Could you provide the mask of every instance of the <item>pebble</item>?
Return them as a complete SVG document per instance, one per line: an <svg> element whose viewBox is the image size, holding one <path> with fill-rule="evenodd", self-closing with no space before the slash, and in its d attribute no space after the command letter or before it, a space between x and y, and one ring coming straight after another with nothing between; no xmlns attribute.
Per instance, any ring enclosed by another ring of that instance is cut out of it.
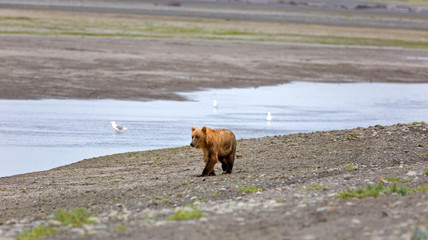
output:
<svg viewBox="0 0 428 240"><path fill-rule="evenodd" d="M223 187L222 187L218 189L220 190L219 191L223 192L227 191L227 189Z"/></svg>
<svg viewBox="0 0 428 240"><path fill-rule="evenodd" d="M359 219L355 218L351 220L351 223L357 225L359 225L361 222Z"/></svg>
<svg viewBox="0 0 428 240"><path fill-rule="evenodd" d="M57 227L61 226L61 222L56 220L51 219L47 222L49 226Z"/></svg>
<svg viewBox="0 0 428 240"><path fill-rule="evenodd" d="M408 171L406 175L409 176L416 176L417 174L417 172L415 171L409 171L409 173Z"/></svg>
<svg viewBox="0 0 428 240"><path fill-rule="evenodd" d="M312 240L317 239L317 237L313 235L306 235L302 237L302 239L307 240Z"/></svg>
<svg viewBox="0 0 428 240"><path fill-rule="evenodd" d="M330 209L330 207L320 207L316 209L316 212L322 212L326 211Z"/></svg>
<svg viewBox="0 0 428 240"><path fill-rule="evenodd" d="M343 177L345 181L346 180L351 180L349 179L353 178L353 176L348 174Z"/></svg>
<svg viewBox="0 0 428 240"><path fill-rule="evenodd" d="M77 234L81 236L83 236L85 234L85 230L81 228L72 228L71 231L72 233Z"/></svg>

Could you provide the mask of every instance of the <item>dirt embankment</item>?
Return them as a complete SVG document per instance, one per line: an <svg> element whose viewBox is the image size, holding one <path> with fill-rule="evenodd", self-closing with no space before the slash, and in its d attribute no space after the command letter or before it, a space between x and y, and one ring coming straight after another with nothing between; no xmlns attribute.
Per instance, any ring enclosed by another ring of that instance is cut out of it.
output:
<svg viewBox="0 0 428 240"><path fill-rule="evenodd" d="M53 225L62 231L56 238L84 236L93 239L224 239L373 239L377 237L392 239L409 239L417 227L428 224L428 208L427 193L422 191L402 196L395 193L360 199L342 200L335 195L350 188L379 183L381 178L394 177L398 184L421 189L428 186L428 177L425 172L428 167L428 124L399 124L391 126L378 126L374 127L239 140L234 174L202 178L196 177L203 167L202 152L186 147L120 154L90 159L48 171L0 178L0 237L11 237L38 224ZM98 215L94 218L98 224L81 227L59 227L55 221L44 220L58 208L83 207ZM173 221L166 220L176 209L191 202L204 213L205 217L199 220ZM260 192L246 194L239 190L239 186L255 186L261 188ZM217 165L217 172L222 172ZM394 183L384 183L389 186Z"/></svg>

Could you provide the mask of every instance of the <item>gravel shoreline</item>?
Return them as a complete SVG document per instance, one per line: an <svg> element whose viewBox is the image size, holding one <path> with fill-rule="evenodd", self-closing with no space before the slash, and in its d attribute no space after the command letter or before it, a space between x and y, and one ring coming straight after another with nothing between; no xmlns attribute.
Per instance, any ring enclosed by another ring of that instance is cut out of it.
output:
<svg viewBox="0 0 428 240"><path fill-rule="evenodd" d="M53 239L74 238L101 239L198 239L261 239L410 239L416 228L428 224L428 204L426 191L401 196L394 194L387 194L376 197L344 200L337 197L337 193L353 187L359 187L380 182L380 178L395 177L406 180L404 184L410 187L428 186L428 176L423 174L428 167L428 125L424 123L372 127L248 139L238 140L236 167L234 174L202 178L195 177L203 167L201 151L186 147L119 154L89 159L47 171L0 178L0 238L11 238L38 225L49 225L61 230ZM81 227L60 226L58 222L46 219L59 208L70 209L81 206L97 216L92 218L98 223ZM206 216L197 220L167 221L169 216L189 203L201 210ZM239 188L243 186L256 186L263 190L253 193L243 193Z"/></svg>

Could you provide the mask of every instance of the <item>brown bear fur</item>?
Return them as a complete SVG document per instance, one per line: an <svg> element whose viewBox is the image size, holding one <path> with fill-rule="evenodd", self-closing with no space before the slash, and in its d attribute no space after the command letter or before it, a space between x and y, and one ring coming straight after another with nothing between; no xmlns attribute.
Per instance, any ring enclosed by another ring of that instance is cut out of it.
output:
<svg viewBox="0 0 428 240"><path fill-rule="evenodd" d="M198 148L202 148L205 163L205 167L200 177L205 176L215 176L214 167L218 160L221 162L224 173L232 174L232 171L235 157L236 147L236 139L234 134L232 131L225 129L213 129L205 127L198 129L192 126L191 128L192 134L192 142L189 144L193 147Z"/></svg>

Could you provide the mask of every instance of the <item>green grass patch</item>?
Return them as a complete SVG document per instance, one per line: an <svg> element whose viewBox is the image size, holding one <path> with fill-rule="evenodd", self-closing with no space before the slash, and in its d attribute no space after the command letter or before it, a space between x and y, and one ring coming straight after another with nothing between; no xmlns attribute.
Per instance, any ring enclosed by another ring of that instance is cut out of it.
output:
<svg viewBox="0 0 428 240"><path fill-rule="evenodd" d="M43 237L49 236L53 236L59 234L59 230L56 228L49 226L44 226L40 225L29 231L24 231L20 234L15 237L15 240L29 240L40 239Z"/></svg>
<svg viewBox="0 0 428 240"><path fill-rule="evenodd" d="M84 224L96 224L96 222L88 218L92 215L90 213L83 208L76 208L72 210L69 211L59 208L56 213L53 219L59 221L60 221L63 226L66 226L70 224L74 227L79 227L83 225Z"/></svg>
<svg viewBox="0 0 428 240"><path fill-rule="evenodd" d="M428 168L427 168L424 173L424 175L428 176Z"/></svg>
<svg viewBox="0 0 428 240"><path fill-rule="evenodd" d="M121 232L126 230L129 228L125 225L122 224L115 226L115 231L117 232Z"/></svg>
<svg viewBox="0 0 428 240"><path fill-rule="evenodd" d="M422 125L426 123L423 121L419 122L413 122L412 125Z"/></svg>
<svg viewBox="0 0 428 240"><path fill-rule="evenodd" d="M317 34L309 31L303 32L284 29L269 30L271 27L267 29L250 27L244 24L243 27L233 27L226 25L221 25L216 21L209 21L191 22L184 20L156 20L142 21L137 18L109 18L105 17L96 19L88 18L78 19L70 17L59 17L39 16L31 18L26 16L14 16L0 17L0 33L5 34L23 34L47 36L76 36L101 37L157 38L178 39L214 40L233 41L268 42L304 43L313 44L340 45L381 46L398 47L428 49L428 40L424 37L415 38L415 40L407 38L400 38L403 34L395 33L397 38L387 37L381 34L373 36L350 35L345 33L335 32L336 36L330 33ZM353 15L347 15L348 19Z"/></svg>
<svg viewBox="0 0 428 240"><path fill-rule="evenodd" d="M425 153L418 153L419 156L423 157L427 157L428 156L428 152L423 152Z"/></svg>
<svg viewBox="0 0 428 240"><path fill-rule="evenodd" d="M357 167L356 166L352 164L348 164L345 168L346 171L352 171L357 169Z"/></svg>
<svg viewBox="0 0 428 240"><path fill-rule="evenodd" d="M238 190L243 193L252 193L262 191L262 188L261 187L253 186L255 185L250 186L246 186L238 185Z"/></svg>
<svg viewBox="0 0 428 240"><path fill-rule="evenodd" d="M410 182L413 180L411 179L403 179L399 177L386 177L385 180L387 180L389 182L400 182L404 183L406 182Z"/></svg>
<svg viewBox="0 0 428 240"><path fill-rule="evenodd" d="M169 216L167 220L172 221L176 221L194 219L198 219L204 217L204 216L203 212L199 210L196 206L192 205L186 205L185 207L180 209L176 211L173 215Z"/></svg>
<svg viewBox="0 0 428 240"><path fill-rule="evenodd" d="M377 197L382 194L387 194L396 193L402 196L413 193L418 192L428 192L428 186L411 187L405 186L407 185L402 185L395 183L387 187L382 181L381 183L372 185L370 184L365 187L353 188L349 188L342 192L337 194L337 196L343 199L358 198L373 197Z"/></svg>
<svg viewBox="0 0 428 240"><path fill-rule="evenodd" d="M317 184L313 184L307 189L312 190L316 190L323 189L328 188L322 185Z"/></svg>

